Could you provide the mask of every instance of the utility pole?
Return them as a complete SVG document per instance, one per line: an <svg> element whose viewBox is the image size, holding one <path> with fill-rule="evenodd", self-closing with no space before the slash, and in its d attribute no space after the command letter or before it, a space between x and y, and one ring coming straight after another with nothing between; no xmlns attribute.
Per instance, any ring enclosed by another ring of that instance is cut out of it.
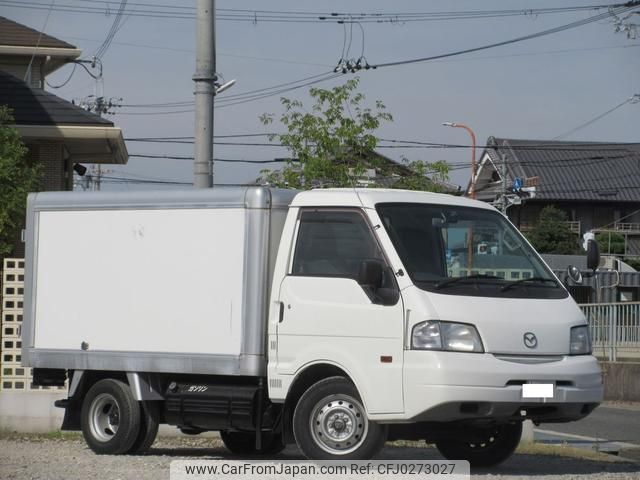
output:
<svg viewBox="0 0 640 480"><path fill-rule="evenodd" d="M501 155L502 159L501 192L501 211L505 216L506 214L509 203L507 196L507 157L504 151Z"/></svg>
<svg viewBox="0 0 640 480"><path fill-rule="evenodd" d="M193 77L195 84L195 148L194 171L194 188L213 188L213 143L215 83L216 79L215 71L216 65L215 52L215 0L198 0L197 5L196 46L196 71Z"/></svg>

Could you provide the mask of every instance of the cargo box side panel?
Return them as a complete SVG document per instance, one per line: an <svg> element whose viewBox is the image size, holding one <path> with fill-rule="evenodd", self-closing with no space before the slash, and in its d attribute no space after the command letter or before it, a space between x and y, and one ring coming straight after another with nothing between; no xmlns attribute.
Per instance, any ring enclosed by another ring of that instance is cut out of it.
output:
<svg viewBox="0 0 640 480"><path fill-rule="evenodd" d="M62 350L88 354L92 352L177 353L195 355L238 356L241 350L242 326L243 255L245 219L245 209L193 209L65 211L43 211L39 213L36 248L34 320L34 349L50 351ZM81 351L84 342L87 352Z"/></svg>

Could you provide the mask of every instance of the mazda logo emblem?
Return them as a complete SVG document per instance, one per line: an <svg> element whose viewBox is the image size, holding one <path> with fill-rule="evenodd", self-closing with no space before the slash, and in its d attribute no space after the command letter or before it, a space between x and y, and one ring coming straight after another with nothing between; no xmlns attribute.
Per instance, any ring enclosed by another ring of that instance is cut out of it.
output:
<svg viewBox="0 0 640 480"><path fill-rule="evenodd" d="M537 338L535 334L531 332L526 332L523 337L524 343L524 344L527 348L532 349L536 348L538 344L538 342Z"/></svg>

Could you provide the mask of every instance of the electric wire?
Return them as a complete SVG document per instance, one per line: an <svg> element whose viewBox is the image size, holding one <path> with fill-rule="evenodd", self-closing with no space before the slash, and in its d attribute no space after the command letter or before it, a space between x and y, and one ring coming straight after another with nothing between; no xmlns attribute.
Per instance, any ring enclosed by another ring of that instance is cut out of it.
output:
<svg viewBox="0 0 640 480"><path fill-rule="evenodd" d="M512 17L519 16L534 18L540 15L557 14L586 11L596 11L617 6L621 4L603 4L562 7L518 9L486 10L419 12L325 12L260 10L219 8L217 16L220 20L253 23L261 22L304 23L341 22L355 20L365 23L380 23L401 24L412 22L462 20ZM129 15L142 17L176 19L195 19L195 8L176 5L130 2ZM112 2L105 0L84 0L84 5L80 5L67 3L56 5L55 11L75 13L102 14L109 13ZM10 6L38 10L46 9L46 4L41 1L13 0L0 0L0 3Z"/></svg>
<svg viewBox="0 0 640 480"><path fill-rule="evenodd" d="M338 73L329 72L312 76L312 80L303 83L295 84L303 80L285 83L281 85L294 85L274 90L269 90L276 87L264 89L255 90L252 92L260 92L264 91L264 93L257 93L247 92L240 94L233 98L222 100L216 100L216 109L224 108L259 100L286 93L308 86L334 79L342 75ZM117 115L161 115L174 114L191 113L195 111L194 107L188 109L156 112L117 112Z"/></svg>
<svg viewBox="0 0 640 480"><path fill-rule="evenodd" d="M565 138L582 129L589 126L612 113L625 105L629 103L634 103L640 100L640 95L636 94L628 98L622 102L615 106L602 113L591 119L564 133L553 138L552 140L559 140Z"/></svg>
<svg viewBox="0 0 640 480"><path fill-rule="evenodd" d="M582 142L542 141L536 142L532 141L525 145L512 145L508 146L515 151L555 151L588 152L594 154L601 152L617 152L623 154L618 158L625 158L629 155L635 155L640 154L640 143L624 142L613 143L609 142ZM468 149L475 148L467 144L459 144L400 139L377 138L378 141L389 145L378 144L375 148L396 148L400 149L407 148L444 149ZM237 146L266 146L283 147L287 145L274 142L267 143L259 142L217 142L215 139L226 138L261 137L278 137L281 133L248 133L241 134L214 136L214 140L214 144ZM194 136L181 136L179 137L128 137L123 140L128 142L194 144ZM504 148L502 145L488 144L476 144L475 149L480 150L486 150ZM601 156L595 155L594 159L599 160ZM571 159L565 159L562 161L574 161Z"/></svg>
<svg viewBox="0 0 640 480"><path fill-rule="evenodd" d="M626 4L617 4L614 9L607 12L569 23L561 26L514 38L507 40L484 45L431 56L373 64L370 66L373 68L383 68L420 63L486 50L534 39L590 24L632 10L640 5L640 1L633 1Z"/></svg>
<svg viewBox="0 0 640 480"><path fill-rule="evenodd" d="M23 81L26 82L29 77L31 73L31 69L43 35L47 25L55 3L55 0L51 0L45 20L42 28L39 33L38 39L36 43L35 48L29 62L24 76Z"/></svg>
<svg viewBox="0 0 640 480"><path fill-rule="evenodd" d="M93 56L96 58L101 59L109 48L116 34L119 29L119 25L122 19L123 13L127 4L127 0L121 0L118 10L113 21L110 29L106 36L105 40L103 42L96 51Z"/></svg>
<svg viewBox="0 0 640 480"><path fill-rule="evenodd" d="M67 79L63 82L57 85L52 85L49 81L45 79L45 84L51 88L56 89L62 88L68 84L72 78L75 72L77 67L77 63L73 63L73 67Z"/></svg>
<svg viewBox="0 0 640 480"><path fill-rule="evenodd" d="M555 50L514 54L451 59L449 61L461 61L480 60L542 55L572 53L586 51L594 51L624 48L635 48L640 47L640 43L639 44L624 45L600 47L592 47L584 48ZM124 104L119 106L129 108L154 108L187 107L195 105L193 101L178 101L174 102L167 102ZM216 100L216 104L220 106L236 98L253 95L264 90L274 89L286 85L296 83L296 81L285 84L275 85L267 88L244 92L239 94L226 96ZM193 112L193 109L185 109L177 111L155 112L156 115L161 115L179 113L186 113ZM117 112L120 114L126 114L131 115L135 112ZM307 79L301 79L297 81L299 82ZM326 74L318 74L319 77ZM436 61L435 62L447 61L447 60ZM310 79L316 77L306 77ZM144 48L149 46L140 46Z"/></svg>
<svg viewBox="0 0 640 480"><path fill-rule="evenodd" d="M214 158L214 162L233 163L259 164L284 163L290 160L287 159L256 160L240 159L218 158ZM194 156L167 155L157 154L129 154L129 157L135 158L156 159L182 160L186 160L190 161L194 160Z"/></svg>

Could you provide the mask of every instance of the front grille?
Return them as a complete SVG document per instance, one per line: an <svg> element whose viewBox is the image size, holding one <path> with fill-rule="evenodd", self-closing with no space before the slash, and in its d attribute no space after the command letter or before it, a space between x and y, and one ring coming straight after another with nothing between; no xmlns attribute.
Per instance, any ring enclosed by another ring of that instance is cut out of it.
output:
<svg viewBox="0 0 640 480"><path fill-rule="evenodd" d="M520 355L498 354L493 354L497 359L514 363L527 364L536 364L551 363L561 361L564 357L561 355Z"/></svg>

